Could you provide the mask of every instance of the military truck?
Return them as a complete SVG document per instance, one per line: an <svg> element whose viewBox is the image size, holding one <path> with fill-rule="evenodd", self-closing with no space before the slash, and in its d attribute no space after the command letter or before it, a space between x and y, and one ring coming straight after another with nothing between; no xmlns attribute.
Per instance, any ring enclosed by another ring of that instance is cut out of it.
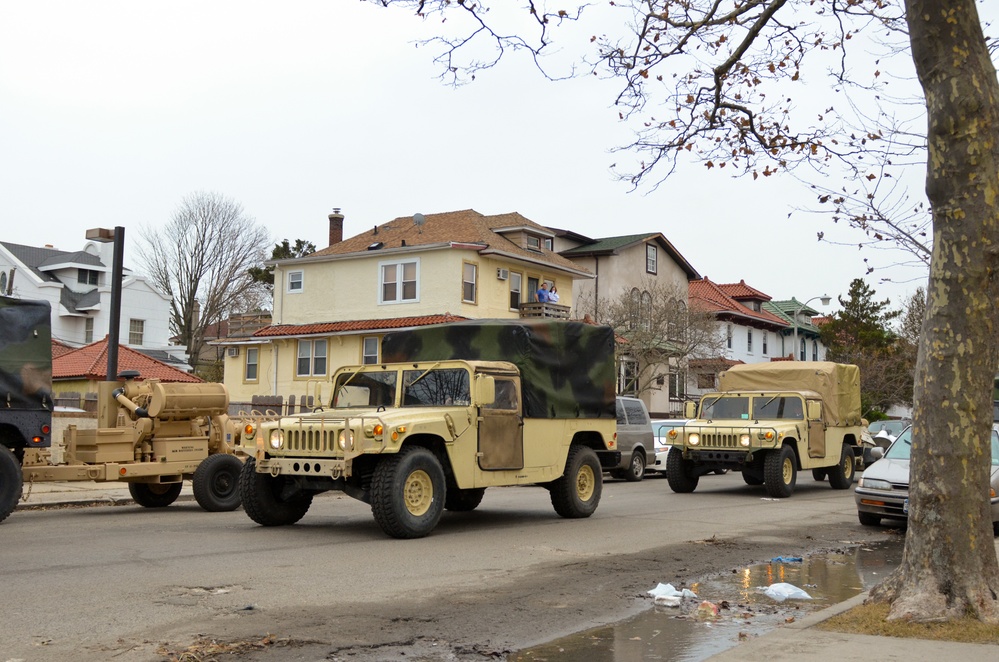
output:
<svg viewBox="0 0 999 662"><path fill-rule="evenodd" d="M859 372L858 366L824 362L787 362L735 365L719 375L720 391L703 395L698 402L687 403L685 414L691 421L670 431L667 436L672 449L667 458L666 474L670 488L676 493L689 493L695 491L700 476L722 468L740 471L748 485L764 485L770 497L781 498L792 496L799 470L811 470L816 481L828 477L833 489L846 489L851 486L857 466L863 455L861 447L864 426L861 418Z"/></svg>
<svg viewBox="0 0 999 662"><path fill-rule="evenodd" d="M139 373L127 370L119 375L121 382L101 382L98 387L97 427L89 430L71 424L64 435L64 461L55 465L51 458L52 405L50 307L47 302L0 298L0 522L14 510L27 483L66 481L126 482L133 500L143 507L164 507L174 502L181 492L184 479L192 479L196 501L207 511L230 511L240 506L238 480L243 460L234 454L244 423L231 420L228 415L228 395L224 385L209 383L196 384L164 383L154 379L139 381Z"/></svg>
<svg viewBox="0 0 999 662"><path fill-rule="evenodd" d="M326 408L261 424L254 432L255 448L239 479L245 513L264 527L293 524L306 514L315 495L333 489L370 504L375 521L387 536L406 539L426 536L436 527L444 511L473 511L480 503L488 487L537 484L547 488L555 512L565 518L586 518L595 511L602 493L602 470L617 465L621 457L616 448L614 337L611 328L566 321L477 320L456 322L388 333L382 340L383 363L342 367L332 375L332 396Z"/></svg>
<svg viewBox="0 0 999 662"><path fill-rule="evenodd" d="M26 450L50 448L53 404L51 380L51 358L50 305L44 301L32 301L0 296L0 523L12 512L22 492L21 464Z"/></svg>

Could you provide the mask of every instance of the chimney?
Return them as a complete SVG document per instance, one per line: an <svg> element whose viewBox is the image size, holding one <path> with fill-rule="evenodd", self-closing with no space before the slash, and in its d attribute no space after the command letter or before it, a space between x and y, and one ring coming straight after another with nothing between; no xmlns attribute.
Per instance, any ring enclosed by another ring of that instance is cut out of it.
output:
<svg viewBox="0 0 999 662"><path fill-rule="evenodd" d="M343 238L343 229L344 217L339 208L334 208L332 213L329 214L329 245L332 246L342 242Z"/></svg>

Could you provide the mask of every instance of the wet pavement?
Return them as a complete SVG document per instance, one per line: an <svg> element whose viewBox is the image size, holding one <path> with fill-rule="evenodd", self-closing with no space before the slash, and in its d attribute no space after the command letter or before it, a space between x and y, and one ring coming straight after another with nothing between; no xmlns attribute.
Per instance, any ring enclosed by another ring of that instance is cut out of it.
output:
<svg viewBox="0 0 999 662"><path fill-rule="evenodd" d="M699 662L736 646L742 641L756 637L824 608L843 602L873 587L898 565L902 555L904 536L876 545L846 545L840 550L802 558L801 562L785 559L743 567L687 585L676 585L676 589L689 588L699 597L684 599L680 608L657 606L623 622L593 629L512 654L508 659L512 662L542 662L549 660L584 659L595 662L629 662L635 660L657 660L667 662ZM776 601L764 594L763 588L778 583L787 583L804 590L813 599ZM718 618L698 616L698 608L704 600L718 607Z"/></svg>

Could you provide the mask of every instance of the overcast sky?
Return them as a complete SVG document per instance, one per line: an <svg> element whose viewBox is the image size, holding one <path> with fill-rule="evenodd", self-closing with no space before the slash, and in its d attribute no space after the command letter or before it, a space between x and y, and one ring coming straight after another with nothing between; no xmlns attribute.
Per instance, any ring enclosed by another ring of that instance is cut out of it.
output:
<svg viewBox="0 0 999 662"><path fill-rule="evenodd" d="M346 0L275 2L56 2L41 0L0 0L0 240L77 251L88 227L126 227L126 266L136 268L133 246L142 225L167 222L183 196L198 190L218 192L237 201L278 240L303 238L325 247L330 210L342 208L347 237L397 217L471 208L488 215L515 211L538 223L597 237L660 231L700 273L718 282L745 281L777 299L843 295L851 279L865 276L864 255L883 263L885 256L817 242L818 230L849 241L851 236L822 217L788 213L812 199L795 183L778 179L736 180L694 164L654 191L633 192L608 170L622 155L610 153L631 137L612 105L617 85L603 81L546 82L526 63L512 58L456 91L437 80L431 52L413 42L437 28L402 11ZM883 286L875 272L867 281L897 304L921 282Z"/></svg>

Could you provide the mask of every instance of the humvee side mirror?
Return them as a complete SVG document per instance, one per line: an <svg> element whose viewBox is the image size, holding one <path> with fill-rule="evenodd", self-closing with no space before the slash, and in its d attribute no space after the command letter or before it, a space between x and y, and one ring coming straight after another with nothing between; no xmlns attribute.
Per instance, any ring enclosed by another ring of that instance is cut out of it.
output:
<svg viewBox="0 0 999 662"><path fill-rule="evenodd" d="M496 395L494 377L482 374L476 374L474 382L474 396L475 404L479 406L483 406L491 404L495 401Z"/></svg>
<svg viewBox="0 0 999 662"><path fill-rule="evenodd" d="M698 403L692 401L688 401L684 403L684 417L688 419L696 418L697 407Z"/></svg>
<svg viewBox="0 0 999 662"><path fill-rule="evenodd" d="M807 409L807 418L810 420L820 420L822 416L821 409L821 402L813 400L806 403Z"/></svg>

